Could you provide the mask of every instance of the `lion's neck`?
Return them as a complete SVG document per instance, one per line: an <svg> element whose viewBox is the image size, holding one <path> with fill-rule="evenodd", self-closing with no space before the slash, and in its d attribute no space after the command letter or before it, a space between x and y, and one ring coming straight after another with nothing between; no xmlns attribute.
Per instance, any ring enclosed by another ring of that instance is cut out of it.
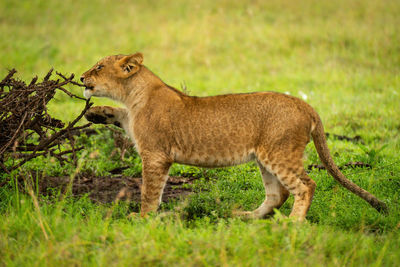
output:
<svg viewBox="0 0 400 267"><path fill-rule="evenodd" d="M126 95L121 98L121 102L125 105L133 116L138 112L148 103L150 96L156 90L164 90L171 93L176 94L181 92L175 90L171 90L169 86L163 82L160 78L144 66L142 66L140 71L134 76L126 87Z"/></svg>

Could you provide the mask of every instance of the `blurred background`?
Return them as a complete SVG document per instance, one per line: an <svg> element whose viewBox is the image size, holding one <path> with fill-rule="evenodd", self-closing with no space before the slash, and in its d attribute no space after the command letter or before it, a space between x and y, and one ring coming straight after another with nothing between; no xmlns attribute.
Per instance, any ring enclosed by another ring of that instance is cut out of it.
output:
<svg viewBox="0 0 400 267"><path fill-rule="evenodd" d="M198 1L176 0L97 1L75 0L0 0L0 81L12 67L18 70L17 76L28 82L37 75L41 80L51 67L65 75L75 73L77 78L103 57L115 54L129 54L139 51L144 54L144 64L170 85L180 90L185 86L189 94L198 96L257 91L276 91L300 97L312 105L320 114L326 130L331 134L327 141L336 164L344 167L348 163L367 163L371 168L342 168L346 176L387 203L391 212L384 216L374 211L362 200L340 186L325 172L314 168L308 171L318 186L306 223L302 225L287 223L278 212L278 219L244 222L231 218L231 211L236 209L253 210L263 201L265 194L257 166L253 163L222 169L205 169L173 164L169 175L195 178L192 189L195 193L183 201L164 203L161 209L172 210L176 217L142 219L137 219L130 213L139 209L138 202L115 202L111 205L92 203L87 196L73 200L51 186L46 189L55 196L54 200L40 196L38 205L33 193L31 198L19 190L17 182L8 188L0 186L0 266L23 266L32 261L40 266L140 266L144 265L199 266L322 266L400 266L399 242L400 216L400 0L282 0L252 1L204 0ZM55 182L63 177L75 185L81 182L86 189L88 180L71 179L77 174L92 176L92 184L106 194L120 171L124 177L139 177L141 169L140 159L133 149L121 157L113 131L98 127L98 134L80 136L76 142L84 147L78 156L78 167L72 164L61 165L51 155L36 158L19 170L23 178L35 172L37 184L39 173L53 177ZM85 103L58 93L49 106L51 115L64 121L72 120L81 112ZM304 166L320 163L313 144L306 147ZM95 105L121 105L110 100L94 97ZM293 201L292 196L279 211L288 216ZM82 96L82 88L74 86L67 88ZM98 187L98 177L103 177L106 186ZM0 183L10 176L0 174Z"/></svg>
<svg viewBox="0 0 400 267"><path fill-rule="evenodd" d="M144 63L167 83L179 89L185 84L190 94L200 96L239 92L264 91L270 90L289 93L304 99L315 107L330 127L344 127L346 131L353 131L361 127L383 125L381 119L398 120L399 87L400 51L400 1L370 0L366 1L356 0L322 1L315 0L253 1L80 1L67 0L63 1L38 0L34 1L18 1L2 0L0 4L0 75L4 76L10 68L17 68L19 77L29 80L36 75L43 77L51 67L63 73L75 73L78 77L104 56L115 54L129 54L139 51L144 54ZM63 119L73 117L77 103L60 95L51 110ZM96 104L116 104L102 99L95 99ZM361 118L368 118L368 122L358 123ZM81 94L81 88L69 88Z"/></svg>

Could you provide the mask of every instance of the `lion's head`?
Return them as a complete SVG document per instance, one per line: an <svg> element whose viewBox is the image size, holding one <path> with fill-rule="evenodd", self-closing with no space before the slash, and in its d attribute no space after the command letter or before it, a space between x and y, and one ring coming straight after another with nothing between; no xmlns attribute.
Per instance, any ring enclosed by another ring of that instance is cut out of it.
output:
<svg viewBox="0 0 400 267"><path fill-rule="evenodd" d="M108 97L119 101L125 94L126 86L131 78L135 76L135 74L139 72L142 66L143 56L141 53L136 53L131 55L119 55L109 56L102 59L82 75L80 79L86 87L84 91L84 96L89 99L91 96Z"/></svg>

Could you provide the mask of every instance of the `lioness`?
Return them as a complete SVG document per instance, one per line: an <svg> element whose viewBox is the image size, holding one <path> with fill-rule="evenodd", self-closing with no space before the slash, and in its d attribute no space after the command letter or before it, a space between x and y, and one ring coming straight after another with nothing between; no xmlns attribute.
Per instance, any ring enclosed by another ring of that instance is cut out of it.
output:
<svg viewBox="0 0 400 267"><path fill-rule="evenodd" d="M124 128L135 143L143 164L141 200L141 216L157 210L168 175L169 168L173 162L203 167L219 167L235 165L255 160L260 168L265 189L266 199L257 209L251 212L243 212L242 215L253 218L262 218L283 204L291 192L294 196L294 204L290 216L303 220L310 206L316 185L304 171L302 159L304 150L311 136L321 160L331 175L347 189L364 199L379 211L386 210L386 205L371 194L350 181L342 174L330 156L321 119L313 108L298 98L275 92L264 92L244 94L232 94L207 97L197 97L189 96L166 84L142 64L144 59L140 52L130 55L116 55L103 58L89 70L82 75L81 80L86 87L83 93L87 99L93 96L106 97L122 102L127 108L97 107L91 108L86 115L86 119L99 123L114 123Z"/></svg>

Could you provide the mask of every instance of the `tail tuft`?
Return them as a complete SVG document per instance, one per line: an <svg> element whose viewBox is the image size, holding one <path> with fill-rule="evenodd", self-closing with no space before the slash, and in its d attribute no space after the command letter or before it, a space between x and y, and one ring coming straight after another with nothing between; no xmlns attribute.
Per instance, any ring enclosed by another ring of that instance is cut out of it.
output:
<svg viewBox="0 0 400 267"><path fill-rule="evenodd" d="M390 213L389 212L387 205L383 202L379 200L377 200L377 201L373 206L378 212L386 215Z"/></svg>

